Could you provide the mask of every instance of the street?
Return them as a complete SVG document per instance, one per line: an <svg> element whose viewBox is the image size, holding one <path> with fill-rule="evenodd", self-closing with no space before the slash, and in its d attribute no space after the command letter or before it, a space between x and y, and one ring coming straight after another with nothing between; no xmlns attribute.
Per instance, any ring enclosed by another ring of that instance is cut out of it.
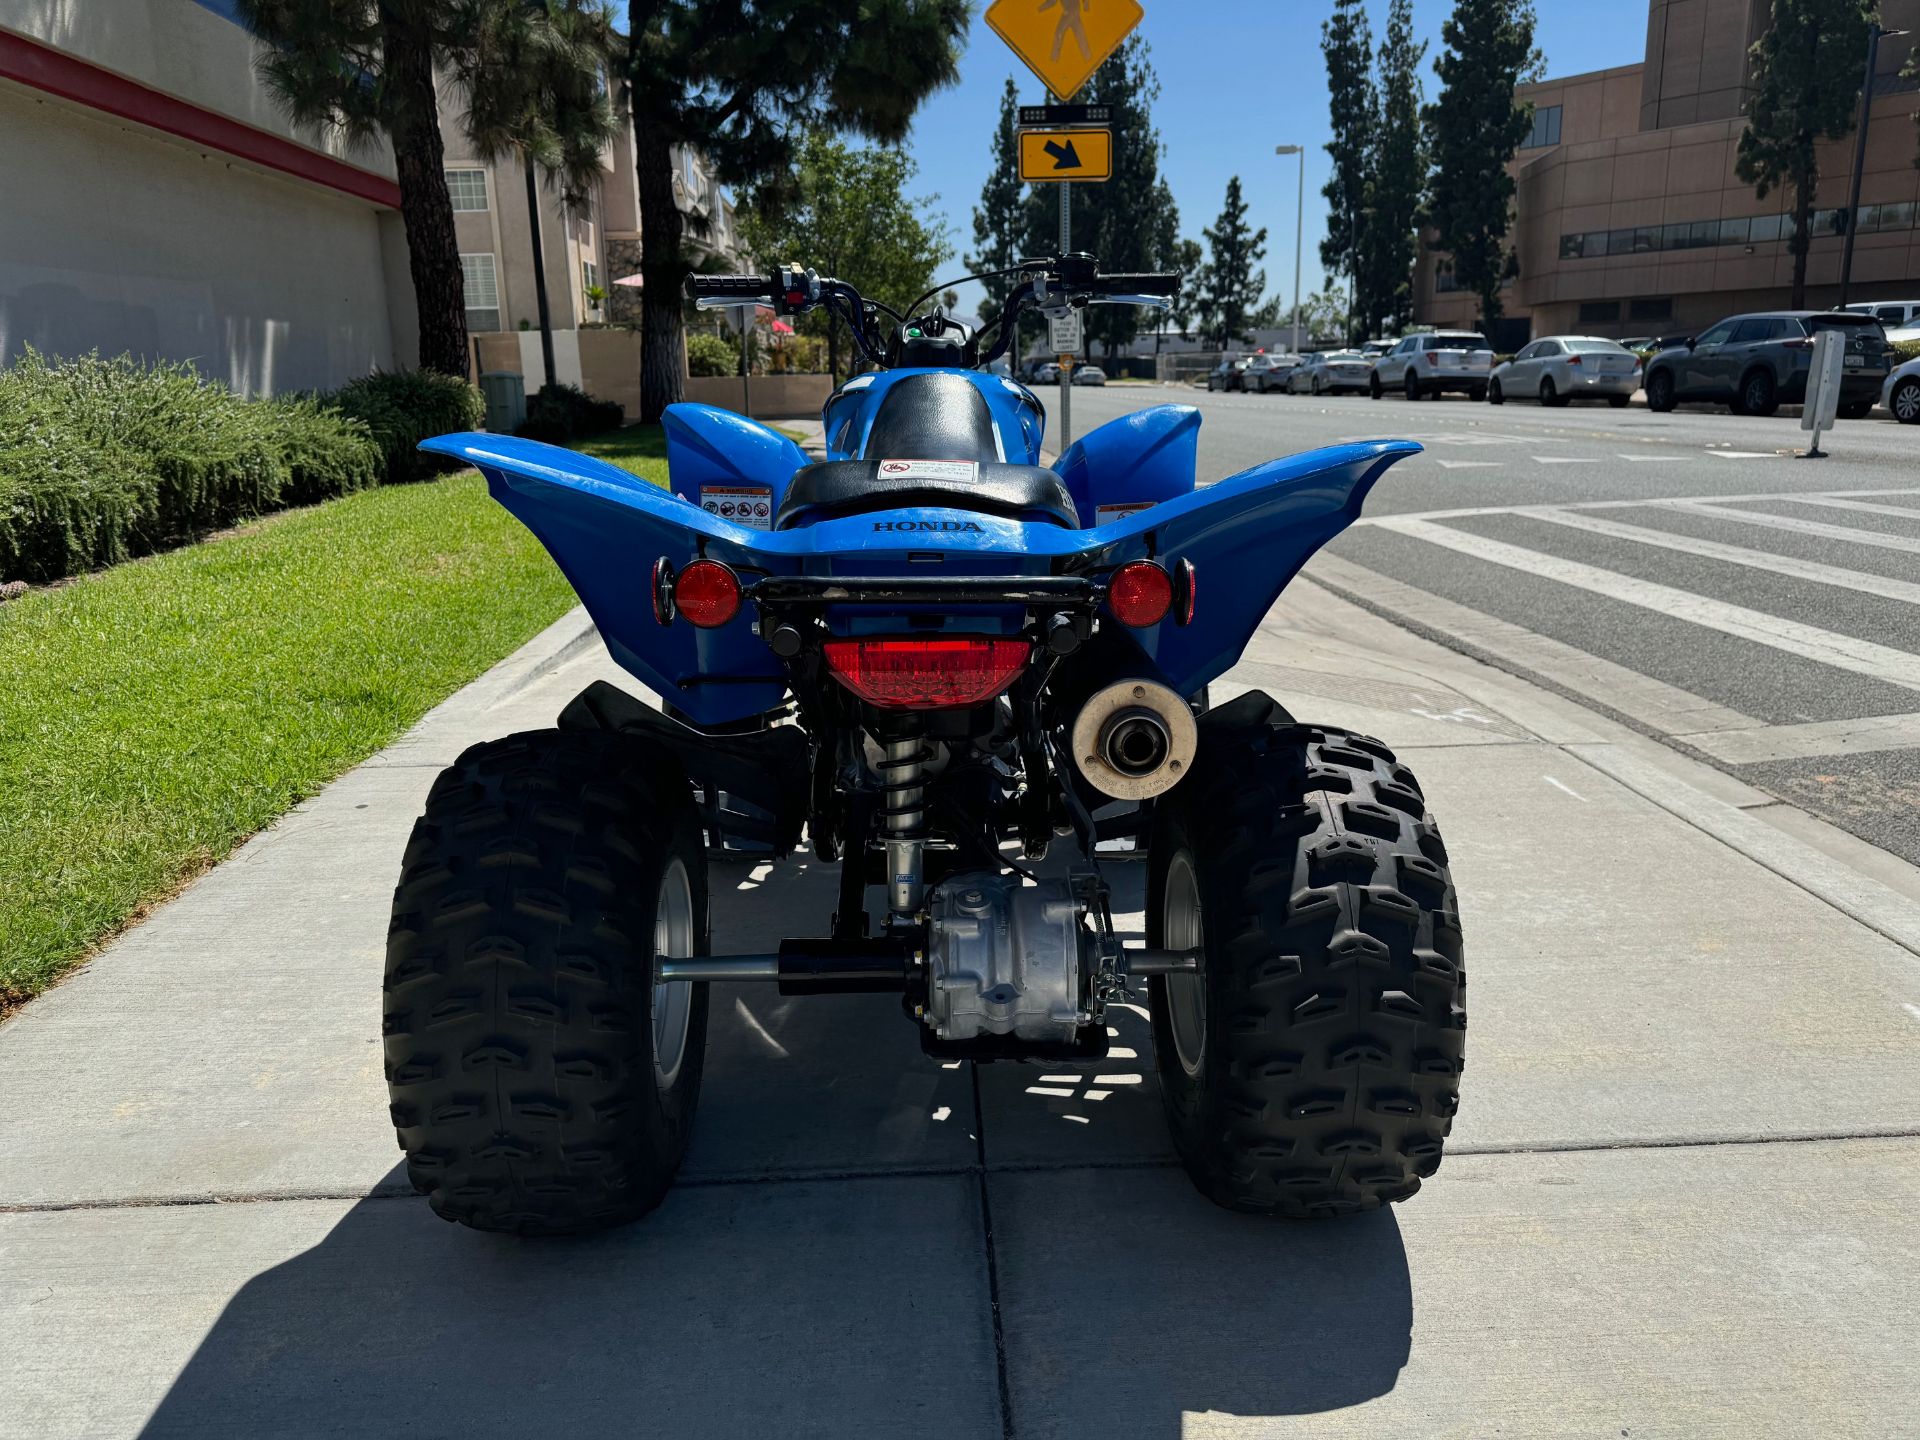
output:
<svg viewBox="0 0 1920 1440"><path fill-rule="evenodd" d="M1791 415L1758 420L1705 409L1654 415L1643 408L1491 406L1452 397L1409 406L1405 400L1218 393L1159 386L1074 390L1075 434L1136 407L1173 401L1201 406L1200 477L1202 484L1292 452L1361 438L1410 437L1428 451L1393 468L1367 499L1364 519L1308 566L1308 574L1345 597L1464 652L1578 698L1913 863L1920 861L1920 657L1912 647L1920 576L1920 432L1882 418L1843 423L1822 439L1829 459L1794 458L1809 440Z"/></svg>

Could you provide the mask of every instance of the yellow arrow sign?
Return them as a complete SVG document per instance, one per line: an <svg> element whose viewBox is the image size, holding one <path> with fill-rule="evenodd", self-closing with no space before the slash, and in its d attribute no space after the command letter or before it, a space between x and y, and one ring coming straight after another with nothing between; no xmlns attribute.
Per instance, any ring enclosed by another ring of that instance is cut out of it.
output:
<svg viewBox="0 0 1920 1440"><path fill-rule="evenodd" d="M1020 179L1028 181L1106 181L1112 176L1112 132L1107 129L1031 129L1019 131Z"/></svg>
<svg viewBox="0 0 1920 1440"><path fill-rule="evenodd" d="M995 0L984 13L984 19L1058 98L1070 99L1141 20L1144 12L1138 0Z"/></svg>

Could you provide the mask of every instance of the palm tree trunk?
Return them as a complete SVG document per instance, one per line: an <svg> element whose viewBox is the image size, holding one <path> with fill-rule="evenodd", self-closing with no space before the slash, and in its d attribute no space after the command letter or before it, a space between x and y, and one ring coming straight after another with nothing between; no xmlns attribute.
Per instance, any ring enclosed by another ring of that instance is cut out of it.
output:
<svg viewBox="0 0 1920 1440"><path fill-rule="evenodd" d="M684 219L673 198L671 149L660 127L648 123L636 106L635 129L636 174L642 233L642 331L640 385L642 421L657 422L666 407L683 399L683 288L690 269L682 249Z"/></svg>
<svg viewBox="0 0 1920 1440"><path fill-rule="evenodd" d="M464 290L452 208L444 171L444 153L434 88L431 35L425 27L389 16L384 29L385 75L392 97L390 129L418 319L420 368L465 378L469 372Z"/></svg>

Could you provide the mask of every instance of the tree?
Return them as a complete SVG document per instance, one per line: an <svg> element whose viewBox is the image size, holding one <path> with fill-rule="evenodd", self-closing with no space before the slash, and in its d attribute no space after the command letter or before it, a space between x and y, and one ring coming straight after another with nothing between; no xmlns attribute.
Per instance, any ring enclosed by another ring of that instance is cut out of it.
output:
<svg viewBox="0 0 1920 1440"><path fill-rule="evenodd" d="M1332 138L1324 147L1332 161L1332 171L1322 193L1328 203L1327 233L1318 247L1322 264L1330 273L1347 275L1357 289L1361 281L1371 205L1370 184L1379 133L1379 99L1371 71L1372 55L1371 32L1364 0L1335 0L1334 14L1322 26L1322 48L1328 75Z"/></svg>
<svg viewBox="0 0 1920 1440"><path fill-rule="evenodd" d="M1423 91L1419 72L1428 44L1413 39L1411 0L1392 0L1383 41L1379 49L1381 115L1377 141L1372 153L1367 191L1369 207L1360 263L1364 283L1356 278L1354 298L1360 309L1361 333L1353 338L1364 340L1383 319L1398 334L1413 316L1413 269L1418 253L1418 224L1427 178L1428 159L1421 123Z"/></svg>
<svg viewBox="0 0 1920 1440"><path fill-rule="evenodd" d="M1437 101L1425 111L1433 163L1427 214L1464 287L1478 296L1483 326L1490 329L1501 313L1499 290L1509 264L1506 246L1515 183L1507 167L1532 124L1532 105L1515 99L1515 87L1538 72L1542 60L1533 43L1535 18L1531 0L1460 0L1441 30L1445 49L1434 65L1442 87Z"/></svg>
<svg viewBox="0 0 1920 1440"><path fill-rule="evenodd" d="M611 13L597 0L508 0L485 5L475 24L475 42L491 82L469 96L467 129L478 154L491 162L518 156L525 176L546 385L554 383L554 357L541 232L538 178L543 173L571 211L585 210L600 182L602 152L618 131L604 80L617 48Z"/></svg>
<svg viewBox="0 0 1920 1440"><path fill-rule="evenodd" d="M903 152L893 148L853 148L817 129L801 137L792 174L748 193L740 228L743 241L767 269L798 256L854 286L865 296L902 309L934 285L934 270L953 254L943 232L928 227L923 218L932 212L937 196L910 197L904 192L916 169ZM840 323L817 311L802 323L805 331L827 335L830 369L837 383L840 372Z"/></svg>
<svg viewBox="0 0 1920 1440"><path fill-rule="evenodd" d="M1264 271L1256 267L1265 254L1266 230L1249 231L1240 177L1233 175L1228 182L1223 209L1215 224L1202 232L1210 250L1199 289L1199 307L1203 328L1225 349L1247 334L1249 314L1266 288Z"/></svg>
<svg viewBox="0 0 1920 1440"><path fill-rule="evenodd" d="M642 234L641 419L653 420L682 394L680 354L685 280L694 269L672 183L674 146L693 147L710 157L723 183L763 187L793 173L796 154L812 130L848 132L889 144L902 140L921 99L954 81L971 14L968 0L704 0L629 0L629 80Z"/></svg>
<svg viewBox="0 0 1920 1440"><path fill-rule="evenodd" d="M1819 185L1818 142L1845 137L1854 127L1860 94L1860 60L1877 8L1875 0L1774 0L1772 25L1751 50L1754 86L1746 125L1738 142L1735 171L1763 200L1776 186L1792 188L1794 225L1789 247L1793 258L1791 307L1804 309L1812 211Z"/></svg>
<svg viewBox="0 0 1920 1440"><path fill-rule="evenodd" d="M1172 262L1168 267L1182 275L1181 284L1169 307L1162 313L1182 336L1187 335L1201 312L1201 287L1204 282L1204 252L1197 242L1182 238L1177 243Z"/></svg>
<svg viewBox="0 0 1920 1440"><path fill-rule="evenodd" d="M980 202L973 210L973 251L962 261L970 271L1007 269L1024 257L1025 229L1022 211L1024 184L1019 175L1018 136L1018 88L1011 75L1005 82L993 143L994 167L982 189ZM978 309L983 322L994 320L1016 281L1015 277L1002 277L981 282L985 294Z"/></svg>
<svg viewBox="0 0 1920 1440"><path fill-rule="evenodd" d="M1073 247L1096 255L1103 270L1119 273L1154 272L1170 262L1163 247L1169 219L1173 237L1178 238L1178 209L1158 170L1163 145L1152 119L1152 105L1161 92L1146 40L1137 31L1097 69L1084 94L1085 103L1112 106L1113 176L1107 183L1073 187ZM1146 313L1136 306L1090 306L1083 315L1087 345L1100 344L1108 359L1135 340Z"/></svg>
<svg viewBox="0 0 1920 1440"><path fill-rule="evenodd" d="M1336 284L1330 284L1326 289L1303 300L1301 307L1301 326L1303 336L1309 339L1346 334L1351 311L1350 294Z"/></svg>

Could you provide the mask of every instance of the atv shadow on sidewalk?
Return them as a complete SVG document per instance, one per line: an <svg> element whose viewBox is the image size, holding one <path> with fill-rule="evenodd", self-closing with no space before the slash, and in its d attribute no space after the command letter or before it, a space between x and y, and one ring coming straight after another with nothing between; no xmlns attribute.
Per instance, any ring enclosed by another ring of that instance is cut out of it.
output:
<svg viewBox="0 0 1920 1440"><path fill-rule="evenodd" d="M1186 1415L1303 1416L1351 1406L1391 1390L1407 1358L1413 1310L1406 1258L1392 1214L1305 1226L1232 1215L1203 1200L1168 1156L1146 1022L1131 1010L1110 1010L1116 1053L1069 1084L1044 1085L1052 1067L993 1065L979 1071L922 1057L891 996L783 1001L770 986L715 986L706 1088L684 1177L659 1210L631 1227L580 1241L519 1242L439 1222L395 1169L360 1202L296 1201L219 1207L217 1225L275 1263L241 1285L149 1421L147 1436L645 1434L663 1436L1000 1437L1003 1379L1018 1436L1181 1437ZM717 869L713 911L717 944L752 946L831 894L833 871L800 854L771 874L750 865ZM1140 865L1113 863L1120 930L1136 928ZM999 1301L1005 1358L996 1355L994 1300Z"/></svg>

